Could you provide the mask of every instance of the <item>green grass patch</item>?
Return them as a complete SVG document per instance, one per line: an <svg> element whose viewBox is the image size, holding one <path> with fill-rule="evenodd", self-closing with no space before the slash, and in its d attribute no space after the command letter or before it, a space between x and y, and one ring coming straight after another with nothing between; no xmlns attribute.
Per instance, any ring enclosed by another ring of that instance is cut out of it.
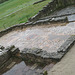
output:
<svg viewBox="0 0 75 75"><path fill-rule="evenodd" d="M3 30L5 25L5 29L6 28L16 24L22 23L27 21L28 19L29 18L33 16L38 13L39 9L40 10L52 0L47 0L43 2L33 5L34 1L35 2L40 0L10 0L4 3L0 4L0 19L1 17L0 22L0 31L2 28ZM5 16L8 15L10 16Z"/></svg>

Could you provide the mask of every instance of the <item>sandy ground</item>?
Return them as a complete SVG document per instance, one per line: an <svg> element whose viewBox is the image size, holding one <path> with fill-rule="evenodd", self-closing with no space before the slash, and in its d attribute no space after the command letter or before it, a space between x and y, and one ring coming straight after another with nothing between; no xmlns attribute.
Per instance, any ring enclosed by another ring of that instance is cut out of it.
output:
<svg viewBox="0 0 75 75"><path fill-rule="evenodd" d="M68 53L63 57L61 61L54 66L51 70L51 71L48 72L48 75L75 75L75 44Z"/></svg>

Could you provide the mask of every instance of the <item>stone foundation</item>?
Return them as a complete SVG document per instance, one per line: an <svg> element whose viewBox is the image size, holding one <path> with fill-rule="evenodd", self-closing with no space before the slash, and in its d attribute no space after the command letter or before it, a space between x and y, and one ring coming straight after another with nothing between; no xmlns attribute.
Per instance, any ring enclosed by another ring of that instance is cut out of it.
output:
<svg viewBox="0 0 75 75"><path fill-rule="evenodd" d="M28 20L30 21L34 21L38 20L38 19L46 16L49 15L56 10L58 10L64 8L68 6L73 5L75 4L75 0L52 0L51 2L40 11L39 12L39 13L34 16Z"/></svg>
<svg viewBox="0 0 75 75"><path fill-rule="evenodd" d="M5 48L4 47L0 45L0 68L4 67L6 61L7 62L12 56L16 56L14 55L19 52L19 49L17 48L14 47L16 46L12 46Z"/></svg>
<svg viewBox="0 0 75 75"><path fill-rule="evenodd" d="M36 63L49 64L53 62L57 62L61 60L62 58L70 49L75 43L75 36L70 36L72 37L68 38L67 42L66 40L65 43L56 51L58 52L48 53L48 52L41 49L35 48L30 49L26 48L24 50L23 49L21 53L20 50L14 46L12 46L5 48L2 46L0 46L0 69L4 64L4 63L10 59L10 58L14 56L19 58L30 63Z"/></svg>
<svg viewBox="0 0 75 75"><path fill-rule="evenodd" d="M75 43L75 36L72 36L69 38L68 39L57 51L58 52L51 53L47 53L49 52L44 51L41 49L33 48L35 49L29 49L25 48L21 53L21 55L23 59L24 60L28 61L29 59L29 62L38 63L45 63L46 64L51 63L55 61L57 62L58 61L62 59L62 58L70 49Z"/></svg>

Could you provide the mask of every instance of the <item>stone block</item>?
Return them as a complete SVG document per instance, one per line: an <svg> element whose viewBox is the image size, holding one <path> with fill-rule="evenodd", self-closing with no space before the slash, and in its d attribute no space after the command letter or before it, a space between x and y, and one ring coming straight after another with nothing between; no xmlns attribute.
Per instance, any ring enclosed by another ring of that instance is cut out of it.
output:
<svg viewBox="0 0 75 75"><path fill-rule="evenodd" d="M11 54L14 55L15 55L15 54L20 52L19 48L14 48L10 50Z"/></svg>
<svg viewBox="0 0 75 75"><path fill-rule="evenodd" d="M4 51L0 52L0 67L11 57L8 53L7 51Z"/></svg>
<svg viewBox="0 0 75 75"><path fill-rule="evenodd" d="M4 47L0 45L0 49L2 49L3 51Z"/></svg>

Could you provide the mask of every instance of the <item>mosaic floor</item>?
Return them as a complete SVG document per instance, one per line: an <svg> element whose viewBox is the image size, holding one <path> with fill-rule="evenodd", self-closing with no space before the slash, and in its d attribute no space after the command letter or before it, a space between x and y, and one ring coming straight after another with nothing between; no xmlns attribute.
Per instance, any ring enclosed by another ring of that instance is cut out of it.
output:
<svg viewBox="0 0 75 75"><path fill-rule="evenodd" d="M56 52L59 47L72 35L75 35L75 22L71 22L73 23L65 24L67 25L63 26L49 27L49 25L47 26L37 26L26 28L22 30L17 30L9 33L0 38L0 45L4 46L4 47L12 45L16 45L15 46L20 48L20 50L24 49L25 48L39 48L47 51L48 52Z"/></svg>

